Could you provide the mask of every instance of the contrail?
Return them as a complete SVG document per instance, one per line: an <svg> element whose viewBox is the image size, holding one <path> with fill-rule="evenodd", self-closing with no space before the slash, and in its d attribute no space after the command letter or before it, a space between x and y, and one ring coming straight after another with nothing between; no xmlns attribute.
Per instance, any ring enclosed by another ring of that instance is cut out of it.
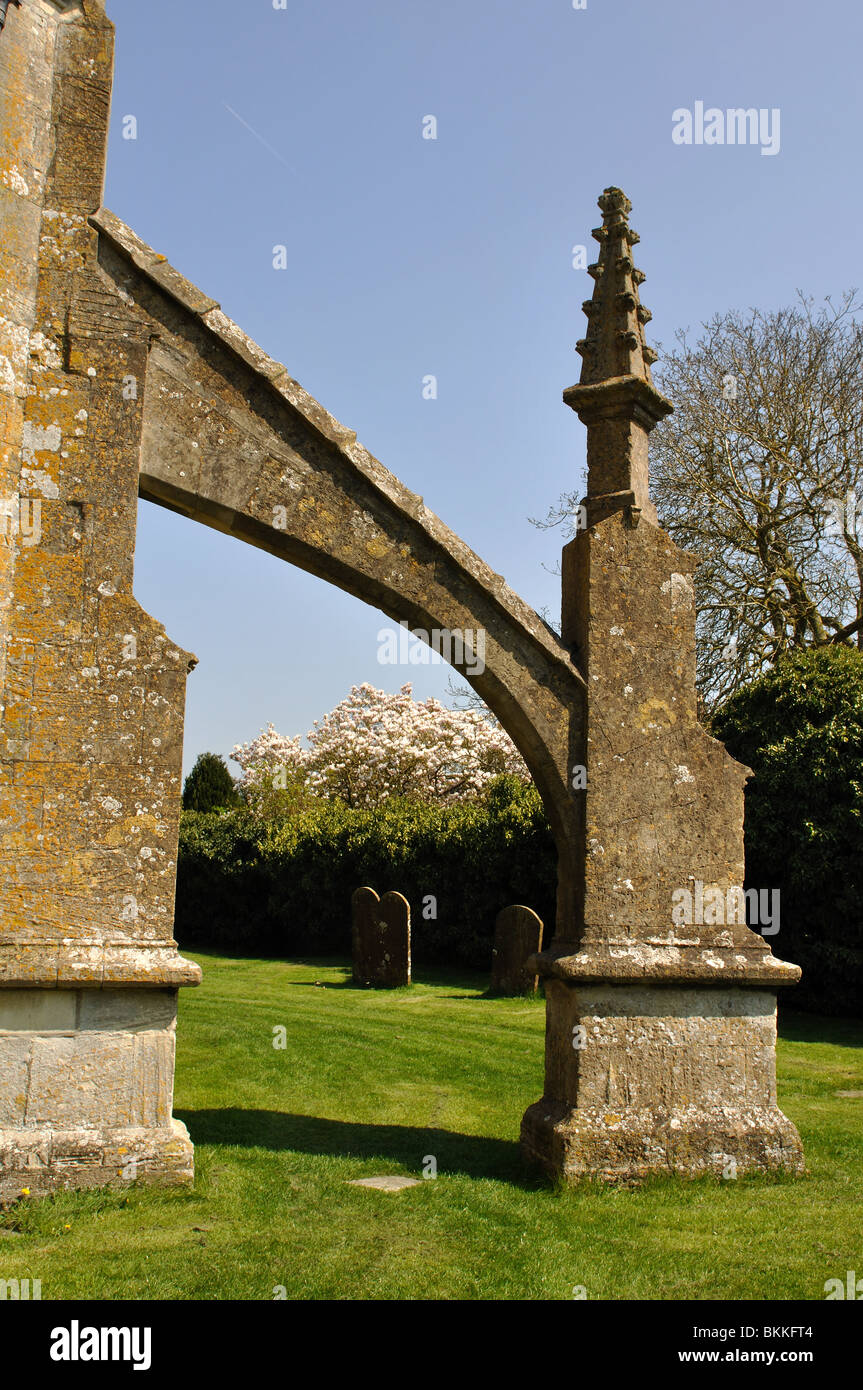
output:
<svg viewBox="0 0 863 1390"><path fill-rule="evenodd" d="M222 103L229 112L274 156L293 173L295 170L287 162L278 150L277 150L238 113L227 103Z"/></svg>

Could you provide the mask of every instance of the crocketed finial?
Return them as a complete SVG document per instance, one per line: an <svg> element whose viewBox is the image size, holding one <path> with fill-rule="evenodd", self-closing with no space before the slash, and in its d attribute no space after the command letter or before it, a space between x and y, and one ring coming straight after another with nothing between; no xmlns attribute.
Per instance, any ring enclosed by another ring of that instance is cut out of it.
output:
<svg viewBox="0 0 863 1390"><path fill-rule="evenodd" d="M595 282L593 297L582 305L588 320L587 334L576 346L583 359L580 384L590 384L620 376L633 375L651 382L650 366L656 359L656 353L645 344L644 326L651 318L651 313L640 305L638 288L646 276L633 265L632 248L640 239L627 223L632 203L620 188L611 187L604 190L597 202L604 216L602 226L593 230L592 235L600 246L598 262L587 268Z"/></svg>
<svg viewBox="0 0 863 1390"><path fill-rule="evenodd" d="M590 525L617 511L625 511L634 524L642 515L655 523L656 513L648 493L647 435L654 425L674 408L653 386L650 367L658 355L645 343L644 326L652 316L640 303L639 288L645 277L633 264L632 248L640 239L629 225L630 201L620 188L608 187L597 201L603 215L602 226L592 232L600 247L598 262L587 268L595 282L593 297L582 305L589 321L586 337L576 344L583 361L579 384L564 391L563 400L574 409L588 429L588 487L586 500Z"/></svg>

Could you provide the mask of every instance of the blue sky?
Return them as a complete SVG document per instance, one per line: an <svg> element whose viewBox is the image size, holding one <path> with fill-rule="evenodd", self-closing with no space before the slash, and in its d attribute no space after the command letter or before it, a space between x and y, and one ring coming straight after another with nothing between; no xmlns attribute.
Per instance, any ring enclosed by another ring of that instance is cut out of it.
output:
<svg viewBox="0 0 863 1390"><path fill-rule="evenodd" d="M819 298L853 287L860 257L863 7L851 0L723 0L591 0L579 11L567 0L364 0L290 0L279 10L268 0L107 0L116 29L116 67L105 203L209 294L532 605L557 617L559 534L535 530L527 520L583 481L585 431L560 398L581 369L574 348L593 281L572 266L572 246L585 243L593 260L598 193L616 183L631 197L653 345L726 309L788 304L799 288ZM188 684L185 762L207 748L225 754L271 720L284 733L302 733L362 680L392 690L412 678L416 695L445 695L449 668L379 666L377 633L386 620L356 600L268 555L143 502L139 506L135 596L200 663ZM674 144L671 113L696 104L780 110L780 150L770 157L757 146ZM287 246L287 270L273 269L273 246ZM425 375L438 378L438 399L422 399ZM126 115L137 117L137 140L122 138ZM427 115L437 119L437 140L421 138Z"/></svg>

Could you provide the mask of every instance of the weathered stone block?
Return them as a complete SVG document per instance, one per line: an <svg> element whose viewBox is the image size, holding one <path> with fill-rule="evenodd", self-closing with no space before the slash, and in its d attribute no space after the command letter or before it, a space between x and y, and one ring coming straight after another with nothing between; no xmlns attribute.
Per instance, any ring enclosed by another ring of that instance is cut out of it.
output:
<svg viewBox="0 0 863 1390"><path fill-rule="evenodd" d="M24 1127L61 1129L135 1125L162 1127L169 1122L173 1079L176 1016L176 990L14 990L0 991L0 1042L7 1065L0 1074L0 1108L6 1116L17 1115ZM21 1066L26 1070L25 1084L21 1084Z"/></svg>
<svg viewBox="0 0 863 1390"><path fill-rule="evenodd" d="M67 1130L0 1130L0 1201L14 1201L26 1187L33 1197L64 1188L84 1188L102 1186L124 1187L135 1180L158 1185L189 1184L193 1178L193 1149L185 1125L172 1119L166 1128L148 1129L133 1126L96 1131L75 1129Z"/></svg>
<svg viewBox="0 0 863 1390"><path fill-rule="evenodd" d="M137 989L121 989L83 990L79 992L78 1025L81 1030L118 1031L133 1033L145 1031L173 1031L176 1025L177 1003L175 990Z"/></svg>
<svg viewBox="0 0 863 1390"><path fill-rule="evenodd" d="M76 1027L78 997L73 991L19 989L11 989L0 992L0 1036L6 1033L51 1033L55 1032L72 1033Z"/></svg>
<svg viewBox="0 0 863 1390"><path fill-rule="evenodd" d="M575 1180L594 1173L610 1179L673 1171L689 1174L804 1169L798 1132L777 1107L775 1073L776 1005L772 992L741 989L682 989L612 985L572 985L546 978L548 1021L546 1044L546 1095L525 1113L521 1139L526 1154L550 1171Z"/></svg>
<svg viewBox="0 0 863 1390"><path fill-rule="evenodd" d="M30 1046L29 1038L0 1033L0 1124L0 1130L17 1128L23 1125L26 1109L29 1074Z"/></svg>

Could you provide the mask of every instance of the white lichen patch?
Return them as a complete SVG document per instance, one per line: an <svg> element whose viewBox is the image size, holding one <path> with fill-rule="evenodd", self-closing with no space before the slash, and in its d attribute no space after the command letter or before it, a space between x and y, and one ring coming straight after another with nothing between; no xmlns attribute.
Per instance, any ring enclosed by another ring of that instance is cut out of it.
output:
<svg viewBox="0 0 863 1390"><path fill-rule="evenodd" d="M28 347L30 340L27 328L0 315L0 348L4 349L0 355L0 389L9 394L22 396L27 394L27 384L26 377L28 361Z"/></svg>
<svg viewBox="0 0 863 1390"><path fill-rule="evenodd" d="M677 765L674 769L674 786L684 783L694 783L695 779L688 769L685 765Z"/></svg>
<svg viewBox="0 0 863 1390"><path fill-rule="evenodd" d="M694 590L692 581L690 577L677 573L673 573L670 578L661 585L661 591L665 594L670 594L672 611L691 609L694 603Z"/></svg>
<svg viewBox="0 0 863 1390"><path fill-rule="evenodd" d="M6 168L0 168L0 181L12 192L23 197L28 197L30 192L28 183L17 166L13 164Z"/></svg>
<svg viewBox="0 0 863 1390"><path fill-rule="evenodd" d="M665 936L657 935L650 935L645 939L650 946L699 946L701 942L699 936L689 937L681 936L675 929L670 928Z"/></svg>
<svg viewBox="0 0 863 1390"><path fill-rule="evenodd" d="M10 359L6 356L0 355L0 390L7 394L12 395L16 394L17 380Z"/></svg>
<svg viewBox="0 0 863 1390"><path fill-rule="evenodd" d="M58 368L62 367L62 358L59 344L40 331L36 331L29 338L28 349L32 367L34 371Z"/></svg>
<svg viewBox="0 0 863 1390"><path fill-rule="evenodd" d="M28 490L38 492L46 499L55 500L59 498L59 488L46 471L22 466L21 473L21 482Z"/></svg>
<svg viewBox="0 0 863 1390"><path fill-rule="evenodd" d="M25 421L22 428L22 457L25 462L31 464L36 462L35 456L36 452L55 452L59 450L62 439L62 434L59 425L38 426L34 425L29 421Z"/></svg>

